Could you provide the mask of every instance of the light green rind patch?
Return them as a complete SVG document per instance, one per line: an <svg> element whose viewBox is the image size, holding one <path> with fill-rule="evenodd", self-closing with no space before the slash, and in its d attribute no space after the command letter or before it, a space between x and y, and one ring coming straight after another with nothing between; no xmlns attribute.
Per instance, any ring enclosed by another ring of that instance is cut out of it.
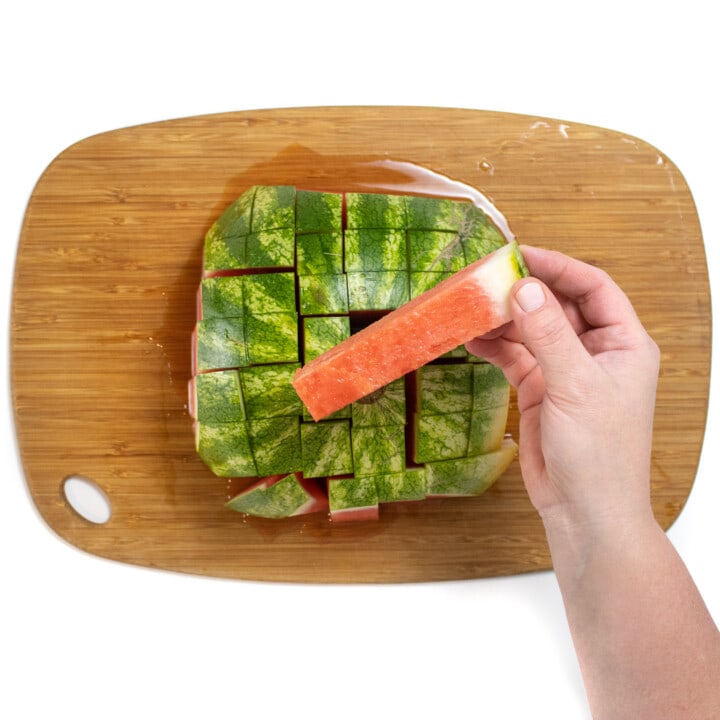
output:
<svg viewBox="0 0 720 720"><path fill-rule="evenodd" d="M242 395L239 376L237 370L225 370L200 374L195 377L197 418L200 423L207 423L216 424L244 420L246 416Z"/></svg>
<svg viewBox="0 0 720 720"><path fill-rule="evenodd" d="M414 298L423 293L431 289L444 280L454 274L450 272L410 272L410 288L411 298Z"/></svg>
<svg viewBox="0 0 720 720"><path fill-rule="evenodd" d="M499 448L503 440L507 423L508 405L477 411L472 413L468 440L467 455L472 456L490 452Z"/></svg>
<svg viewBox="0 0 720 720"><path fill-rule="evenodd" d="M343 239L341 231L334 233L316 233L296 236L296 252L297 272L298 276L309 275L326 275L341 274L343 270Z"/></svg>
<svg viewBox="0 0 720 720"><path fill-rule="evenodd" d="M244 307L247 313L258 315L276 313L296 312L295 274L291 272L251 273L242 276L243 287Z"/></svg>
<svg viewBox="0 0 720 720"><path fill-rule="evenodd" d="M252 209L251 232L257 232L267 230L283 229L290 228L294 236L295 228L295 186L257 186Z"/></svg>
<svg viewBox="0 0 720 720"><path fill-rule="evenodd" d="M396 426L352 427L352 447L354 471L356 476L401 472L405 467L405 425L394 425Z"/></svg>
<svg viewBox="0 0 720 720"><path fill-rule="evenodd" d="M386 272L367 272L347 273L348 294L350 311L369 310L392 310L409 301L409 274L404 271L390 271Z"/></svg>
<svg viewBox="0 0 720 720"><path fill-rule="evenodd" d="M378 505L378 494L374 480L370 477L356 477L354 478L333 478L328 481L328 492L329 504L331 513L341 510L359 508L374 507Z"/></svg>
<svg viewBox="0 0 720 720"><path fill-rule="evenodd" d="M441 415L415 416L414 428L415 432L414 459L415 463L424 463L441 460L463 457L467 455L471 418L470 413L455 413Z"/></svg>
<svg viewBox="0 0 720 720"><path fill-rule="evenodd" d="M309 233L339 232L342 228L342 195L338 194L312 191L298 190L296 194L296 233L300 234Z"/></svg>
<svg viewBox="0 0 720 720"><path fill-rule="evenodd" d="M280 268L293 267L295 262L295 236L293 228L258 231L248 235L245 244L245 268Z"/></svg>
<svg viewBox="0 0 720 720"><path fill-rule="evenodd" d="M296 371L300 366L298 362L289 364L261 365L243 368L241 372L242 391L248 418L252 419L285 416L300 416L303 409L302 403L292 385L292 380Z"/></svg>
<svg viewBox="0 0 720 720"><path fill-rule="evenodd" d="M426 496L425 467L405 469L404 472L371 476L375 480L379 503L423 500Z"/></svg>
<svg viewBox="0 0 720 720"><path fill-rule="evenodd" d="M312 499L302 486L294 474L289 474L265 488L259 483L228 501L225 506L232 510L258 517L274 519L290 517Z"/></svg>
<svg viewBox="0 0 720 720"><path fill-rule="evenodd" d="M393 425L402 425L406 423L406 410L405 383L404 379L400 378L374 392L351 405L353 428Z"/></svg>
<svg viewBox="0 0 720 720"><path fill-rule="evenodd" d="M406 220L405 197L400 195L393 195L369 193L346 193L346 204L347 229L370 228L401 229L406 228Z"/></svg>
<svg viewBox="0 0 720 720"><path fill-rule="evenodd" d="M394 229L347 229L345 233L345 271L350 272L407 270L407 248L405 231Z"/></svg>
<svg viewBox="0 0 720 720"><path fill-rule="evenodd" d="M258 472L253 457L250 444L250 439L245 422L237 422L212 424L198 423L196 446L197 452L213 473L221 477L233 477L256 476Z"/></svg>
<svg viewBox="0 0 720 720"><path fill-rule="evenodd" d="M346 275L340 274L336 275L305 275L298 278L300 302L300 315L322 315L347 313L349 309Z"/></svg>
<svg viewBox="0 0 720 720"><path fill-rule="evenodd" d="M203 255L203 273L210 274L225 270L243 268L246 264L246 236L242 236L225 238L219 235L213 226L208 232L205 239Z"/></svg>
<svg viewBox="0 0 720 720"><path fill-rule="evenodd" d="M247 315L246 320L247 354L250 364L270 364L292 362L299 362L298 323L298 317L296 313L273 313L260 315Z"/></svg>
<svg viewBox="0 0 720 720"><path fill-rule="evenodd" d="M257 469L257 475L262 476L294 472L302 470L302 459L300 425L299 417L280 417L274 418L250 421L249 430L252 452Z"/></svg>
<svg viewBox="0 0 720 720"><path fill-rule="evenodd" d="M510 386L501 369L488 363L473 365L473 410L478 411L484 409L507 405L509 401L510 391Z"/></svg>
<svg viewBox="0 0 720 720"><path fill-rule="evenodd" d="M303 318L304 338L304 360L305 364L332 348L350 336L350 320L348 315L342 316L331 316L309 317Z"/></svg>
<svg viewBox="0 0 720 720"><path fill-rule="evenodd" d="M416 371L417 387L417 404L418 412L422 415L433 415L453 413L469 413L473 407L473 366L465 363L458 364L441 364L427 365L420 368Z"/></svg>
<svg viewBox="0 0 720 720"><path fill-rule="evenodd" d="M216 317L238 317L244 315L243 294L243 281L241 276L232 276L228 277L216 277L203 279L200 285L202 317L204 319Z"/></svg>
<svg viewBox="0 0 720 720"><path fill-rule="evenodd" d="M509 466L517 454L517 445L510 440L506 440L498 451L479 456L431 463L426 464L427 492L428 496L473 496L480 495L493 485Z"/></svg>
<svg viewBox="0 0 720 720"><path fill-rule="evenodd" d="M303 470L304 477L323 477L353 473L350 425L348 420L334 420L317 423L301 423Z"/></svg>
<svg viewBox="0 0 720 720"><path fill-rule="evenodd" d="M246 334L242 318L212 318L198 322L196 327L197 345L197 370L201 372L211 370L240 367L248 364Z"/></svg>
<svg viewBox="0 0 720 720"><path fill-rule="evenodd" d="M408 231L409 267L411 271L420 272L456 272L464 268L466 264L460 237L457 233L444 231L418 230Z"/></svg>

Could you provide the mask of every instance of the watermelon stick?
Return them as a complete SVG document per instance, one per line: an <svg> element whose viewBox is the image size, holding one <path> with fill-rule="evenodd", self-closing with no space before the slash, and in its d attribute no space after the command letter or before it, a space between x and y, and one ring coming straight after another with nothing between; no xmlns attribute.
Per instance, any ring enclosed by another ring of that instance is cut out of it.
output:
<svg viewBox="0 0 720 720"><path fill-rule="evenodd" d="M509 292L514 283L528 273L517 243L513 241L469 265L314 359L296 372L292 384L315 421L319 420L437 358L456 347L507 323L510 319Z"/></svg>

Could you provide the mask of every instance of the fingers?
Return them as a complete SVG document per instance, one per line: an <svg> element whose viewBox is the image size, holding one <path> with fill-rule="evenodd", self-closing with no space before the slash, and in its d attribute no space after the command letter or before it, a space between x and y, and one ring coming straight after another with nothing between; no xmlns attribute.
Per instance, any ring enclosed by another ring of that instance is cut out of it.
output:
<svg viewBox="0 0 720 720"><path fill-rule="evenodd" d="M599 328L614 325L623 325L636 332L642 331L641 325L629 300L620 288L603 270L556 252L524 245L521 249L532 276L542 280L554 293L565 297L581 314L584 322L590 327ZM580 324L576 318L575 325Z"/></svg>

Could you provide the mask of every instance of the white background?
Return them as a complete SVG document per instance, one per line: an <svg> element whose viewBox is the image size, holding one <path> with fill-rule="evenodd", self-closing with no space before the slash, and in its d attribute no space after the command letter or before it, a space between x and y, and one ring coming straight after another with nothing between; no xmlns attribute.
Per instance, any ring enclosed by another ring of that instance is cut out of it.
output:
<svg viewBox="0 0 720 720"><path fill-rule="evenodd" d="M0 13L1 177L2 337L7 337L14 256L25 206L35 183L49 162L71 143L98 132L165 119L232 110L335 104L431 105L520 112L606 127L642 138L667 154L684 173L698 206L713 283L720 280L717 81L720 65L712 2L550 2L386 2L333 3L265 1L253 3L49 2L5 2ZM0 488L0 718L282 717L533 718L588 718L583 690L553 574L441 584L354 587L300 586L221 581L140 569L94 558L63 543L45 527L30 502L17 456L5 369L0 434L3 473ZM718 397L712 392L706 441L696 482L685 510L669 533L690 568L715 618L720 618L718 443ZM7 338L1 344L6 369Z"/></svg>

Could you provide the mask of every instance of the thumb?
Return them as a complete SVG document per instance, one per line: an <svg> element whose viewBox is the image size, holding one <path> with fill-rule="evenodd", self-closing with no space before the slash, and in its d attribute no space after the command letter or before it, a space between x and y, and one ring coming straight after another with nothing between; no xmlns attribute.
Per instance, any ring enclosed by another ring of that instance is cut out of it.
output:
<svg viewBox="0 0 720 720"><path fill-rule="evenodd" d="M546 386L550 391L568 386L569 379L583 368L589 357L559 302L550 290L540 281L533 277L515 284L511 304L514 321L524 343L536 359L542 371Z"/></svg>

